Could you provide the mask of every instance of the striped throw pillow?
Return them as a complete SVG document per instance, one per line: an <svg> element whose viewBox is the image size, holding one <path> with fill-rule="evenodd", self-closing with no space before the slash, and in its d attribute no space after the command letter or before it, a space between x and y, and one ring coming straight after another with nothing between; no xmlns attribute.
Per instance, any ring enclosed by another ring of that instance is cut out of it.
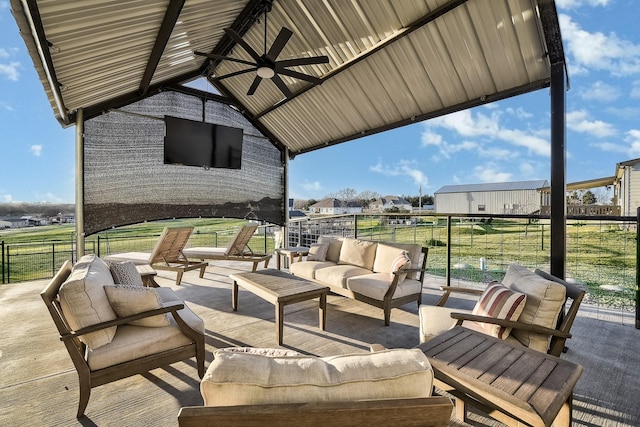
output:
<svg viewBox="0 0 640 427"><path fill-rule="evenodd" d="M409 268L411 260L408 255L406 251L404 251L395 258L392 262L390 270L390 278L393 279L394 275L393 273L397 271L402 269ZM401 283L406 277L406 275L400 275L398 283Z"/></svg>
<svg viewBox="0 0 640 427"><path fill-rule="evenodd" d="M489 284L474 307L472 314L477 315L513 321L517 321L524 308L526 301L526 294L513 291L500 283L495 282ZM505 339L509 336L512 328L509 328L498 325L477 322L487 334L498 338Z"/></svg>

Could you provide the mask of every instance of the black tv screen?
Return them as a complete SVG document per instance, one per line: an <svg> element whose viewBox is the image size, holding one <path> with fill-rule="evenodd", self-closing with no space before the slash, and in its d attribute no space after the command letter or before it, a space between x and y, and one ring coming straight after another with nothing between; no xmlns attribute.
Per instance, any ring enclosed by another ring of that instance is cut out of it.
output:
<svg viewBox="0 0 640 427"><path fill-rule="evenodd" d="M237 169L241 169L241 160L243 136L243 129L178 118L165 115L164 163L193 166Z"/></svg>

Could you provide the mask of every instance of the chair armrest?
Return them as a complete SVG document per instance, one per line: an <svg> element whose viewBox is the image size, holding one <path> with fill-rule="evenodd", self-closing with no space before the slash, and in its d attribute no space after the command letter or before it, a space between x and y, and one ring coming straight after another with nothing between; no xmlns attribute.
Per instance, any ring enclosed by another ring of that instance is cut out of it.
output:
<svg viewBox="0 0 640 427"><path fill-rule="evenodd" d="M183 427L200 427L216 425L245 426L266 425L280 427L297 427L303 425L307 427L323 427L327 425L385 425L390 423L397 425L416 425L416 420L421 420L420 426L440 426L448 424L453 407L451 400L447 397L437 396L425 398L330 402L321 402L228 406L216 406L184 407L180 409L178 416L178 426Z"/></svg>
<svg viewBox="0 0 640 427"><path fill-rule="evenodd" d="M572 338L570 333L537 325L524 323L516 321L512 321L490 317L457 312L450 313L451 317L460 321L471 321L494 324L501 326L538 333L555 336L562 338Z"/></svg>
<svg viewBox="0 0 640 427"><path fill-rule="evenodd" d="M444 293L436 303L435 306L443 306L451 295L453 293L457 293L475 295L481 295L484 291L484 290L469 288L458 287L446 286L439 287Z"/></svg>
<svg viewBox="0 0 640 427"><path fill-rule="evenodd" d="M184 308L184 303L175 301L175 302L164 303L162 307L115 319L99 323L73 331L73 330L67 334L61 335L60 339L63 341L72 338L87 334L104 329L123 324L129 323L133 321L153 316L170 312L177 316L177 311Z"/></svg>

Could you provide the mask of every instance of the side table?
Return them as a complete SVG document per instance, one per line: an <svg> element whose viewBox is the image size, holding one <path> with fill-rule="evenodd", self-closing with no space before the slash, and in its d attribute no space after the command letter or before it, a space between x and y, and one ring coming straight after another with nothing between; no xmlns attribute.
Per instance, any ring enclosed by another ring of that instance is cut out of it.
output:
<svg viewBox="0 0 640 427"><path fill-rule="evenodd" d="M286 256L285 261L288 257L289 265L294 262L297 257L299 261L300 260L309 253L309 248L305 247L297 246L299 247L294 247L278 248L273 251L276 253L276 264L277 270L281 270L281 256ZM287 267L286 263L284 267Z"/></svg>

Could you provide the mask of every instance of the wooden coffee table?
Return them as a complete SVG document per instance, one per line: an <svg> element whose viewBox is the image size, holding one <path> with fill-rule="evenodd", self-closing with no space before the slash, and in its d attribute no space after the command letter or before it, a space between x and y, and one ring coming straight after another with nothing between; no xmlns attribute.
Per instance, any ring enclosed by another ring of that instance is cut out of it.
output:
<svg viewBox="0 0 640 427"><path fill-rule="evenodd" d="M312 299L319 298L319 327L325 331L326 315L326 298L329 288L314 283L274 269L267 269L256 272L237 273L229 276L233 281L232 294L232 305L233 311L237 311L238 303L238 287L240 286L263 299L275 305L276 336L278 345L282 345L283 329L284 306Z"/></svg>

